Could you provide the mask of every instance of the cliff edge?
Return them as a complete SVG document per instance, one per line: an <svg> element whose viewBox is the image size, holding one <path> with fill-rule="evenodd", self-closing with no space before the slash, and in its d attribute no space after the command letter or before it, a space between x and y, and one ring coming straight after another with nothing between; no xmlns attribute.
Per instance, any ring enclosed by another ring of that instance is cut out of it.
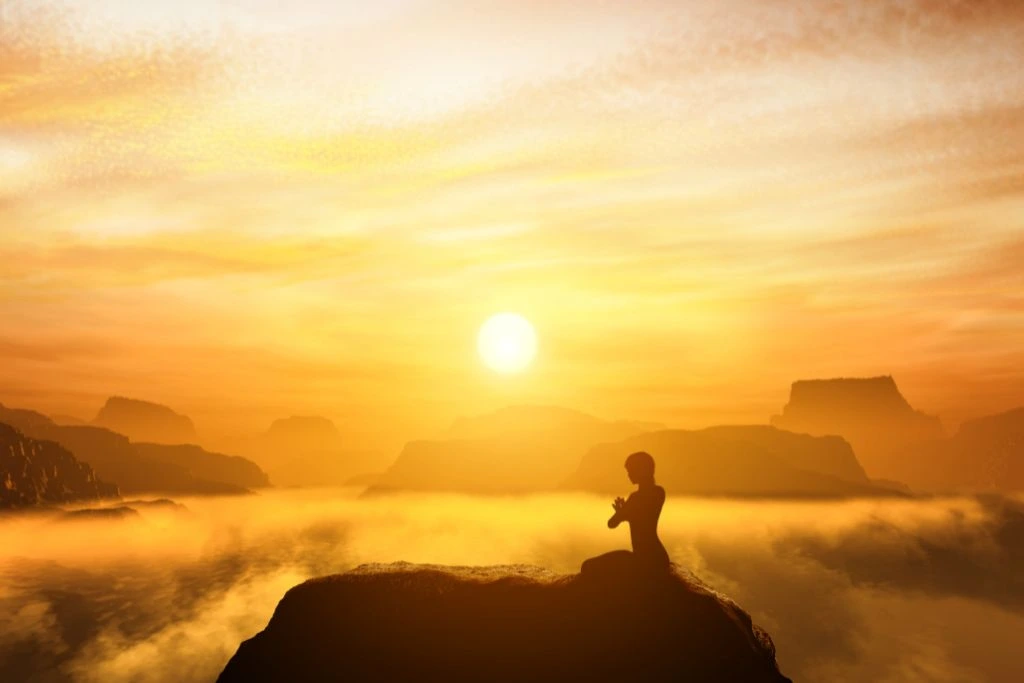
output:
<svg viewBox="0 0 1024 683"><path fill-rule="evenodd" d="M290 590L278 605L266 629L242 644L221 674L218 681L447 681L627 681L788 682L778 670L771 641L737 605L680 571L654 578L557 575L532 566L446 567L400 563L391 565L366 565L344 574L310 580Z"/></svg>

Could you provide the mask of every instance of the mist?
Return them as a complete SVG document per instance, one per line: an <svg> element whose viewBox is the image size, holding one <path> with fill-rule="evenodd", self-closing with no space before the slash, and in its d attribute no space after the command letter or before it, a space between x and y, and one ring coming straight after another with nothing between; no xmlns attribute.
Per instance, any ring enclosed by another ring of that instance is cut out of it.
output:
<svg viewBox="0 0 1024 683"><path fill-rule="evenodd" d="M572 573L586 557L628 546L628 534L604 528L610 501L590 495L547 495L487 498L431 494L360 498L354 490L292 490L243 497L182 499L185 508L141 507L137 519L66 522L38 514L0 520L0 680L213 681L241 641L263 629L284 592L308 577L340 572L362 563L402 561L447 564L529 563ZM1024 632L1024 499L981 497L932 499L786 503L674 498L666 503L660 533L673 559L737 602L773 636L783 672L798 681L999 681L1024 679L1024 665L1019 658L1019 634Z"/></svg>

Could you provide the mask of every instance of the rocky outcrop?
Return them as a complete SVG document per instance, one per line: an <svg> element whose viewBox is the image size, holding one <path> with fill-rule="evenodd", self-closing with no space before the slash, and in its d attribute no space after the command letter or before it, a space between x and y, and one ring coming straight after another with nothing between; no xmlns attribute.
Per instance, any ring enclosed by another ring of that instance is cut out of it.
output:
<svg viewBox="0 0 1024 683"><path fill-rule="evenodd" d="M210 452L198 446L192 445L172 445L137 443L132 446L140 456L156 461L172 464L188 471L193 475L202 479L224 483L245 489L262 488L270 485L269 477L257 464L243 457Z"/></svg>
<svg viewBox="0 0 1024 683"><path fill-rule="evenodd" d="M781 683L789 680L779 672L771 639L736 604L681 571L650 577L559 576L530 566L463 568L401 564L363 566L349 573L307 581L286 593L265 630L241 645L218 679L223 683L239 681L429 681L464 682L664 681Z"/></svg>
<svg viewBox="0 0 1024 683"><path fill-rule="evenodd" d="M39 431L46 438L60 443L82 460L92 465L101 477L117 482L123 493L155 493L177 495L229 495L247 493L247 488L232 483L207 479L195 475L187 468L182 465L153 458L140 453L127 437L99 427L87 426L53 426Z"/></svg>
<svg viewBox="0 0 1024 683"><path fill-rule="evenodd" d="M789 431L820 435L839 435L851 443L857 456L871 477L891 479L914 484L926 463L909 462L901 455L916 444L942 438L943 432L939 419L915 410L901 394L893 378L886 376L871 378L847 378L823 380L798 381L792 385L790 398L782 413L772 418L772 425Z"/></svg>
<svg viewBox="0 0 1024 683"><path fill-rule="evenodd" d="M198 476L187 466L173 461L177 451L173 449L164 453L167 457L163 459L144 454L123 435L96 426L64 426L56 424L44 415L30 411L11 409L0 406L0 422L7 421L25 434L35 439L53 441L93 468L100 479L116 483L122 493L139 493L148 492L179 495L217 495L247 493L249 488L232 482ZM192 450L187 446L182 448L190 455L184 456L199 462L199 468L213 472L219 468L223 456L208 453L200 449ZM243 469L251 472L250 467L242 465ZM212 461L203 456L212 456Z"/></svg>
<svg viewBox="0 0 1024 683"><path fill-rule="evenodd" d="M506 408L490 414L456 421L449 432L450 439L414 441L407 443L395 461L370 490L376 492L400 490L461 492L479 494L511 494L553 489L574 471L583 455L596 444L623 439L657 425L624 421L608 421L565 408L526 406Z"/></svg>
<svg viewBox="0 0 1024 683"><path fill-rule="evenodd" d="M765 426L725 426L696 431L666 430L636 436L617 443L603 444L592 449L584 456L576 472L565 481L565 488L608 494L621 493L629 486L623 467L626 456L637 451L646 451L655 456L657 481L672 495L763 497L839 497L897 495L891 488L873 485L860 467L849 445L839 437L814 437L786 432Z"/></svg>
<svg viewBox="0 0 1024 683"><path fill-rule="evenodd" d="M169 444L198 444L198 437L191 419L159 404L122 397L110 397L92 422L96 425L126 436L133 441Z"/></svg>
<svg viewBox="0 0 1024 683"><path fill-rule="evenodd" d="M0 508L9 509L117 497L119 493L117 486L99 480L91 467L75 458L68 450L53 442L41 441L26 436L13 427L0 423Z"/></svg>

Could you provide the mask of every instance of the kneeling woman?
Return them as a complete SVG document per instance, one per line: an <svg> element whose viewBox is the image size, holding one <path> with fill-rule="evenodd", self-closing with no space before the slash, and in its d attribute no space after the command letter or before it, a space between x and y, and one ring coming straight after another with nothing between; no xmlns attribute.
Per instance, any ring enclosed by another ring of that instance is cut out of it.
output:
<svg viewBox="0 0 1024 683"><path fill-rule="evenodd" d="M580 571L585 574L616 574L622 571L637 570L659 572L667 571L670 563L668 555L657 534L657 525L666 496L664 489L656 484L654 476L655 464L652 456L645 452L636 452L627 458L625 465L629 479L639 488L625 500L619 496L613 504L615 512L608 522L608 527L614 529L624 521L629 523L633 552L623 550L611 552L585 561Z"/></svg>

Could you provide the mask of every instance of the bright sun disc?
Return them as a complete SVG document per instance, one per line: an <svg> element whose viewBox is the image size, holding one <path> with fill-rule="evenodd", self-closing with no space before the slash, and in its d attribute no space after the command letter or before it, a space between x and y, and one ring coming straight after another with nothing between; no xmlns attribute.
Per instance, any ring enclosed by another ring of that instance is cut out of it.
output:
<svg viewBox="0 0 1024 683"><path fill-rule="evenodd" d="M531 323L522 316L514 313L500 313L489 318L481 327L478 338L478 349L481 357L488 366L497 371L509 373L523 370L532 360L536 354L537 340L535 331Z"/></svg>

